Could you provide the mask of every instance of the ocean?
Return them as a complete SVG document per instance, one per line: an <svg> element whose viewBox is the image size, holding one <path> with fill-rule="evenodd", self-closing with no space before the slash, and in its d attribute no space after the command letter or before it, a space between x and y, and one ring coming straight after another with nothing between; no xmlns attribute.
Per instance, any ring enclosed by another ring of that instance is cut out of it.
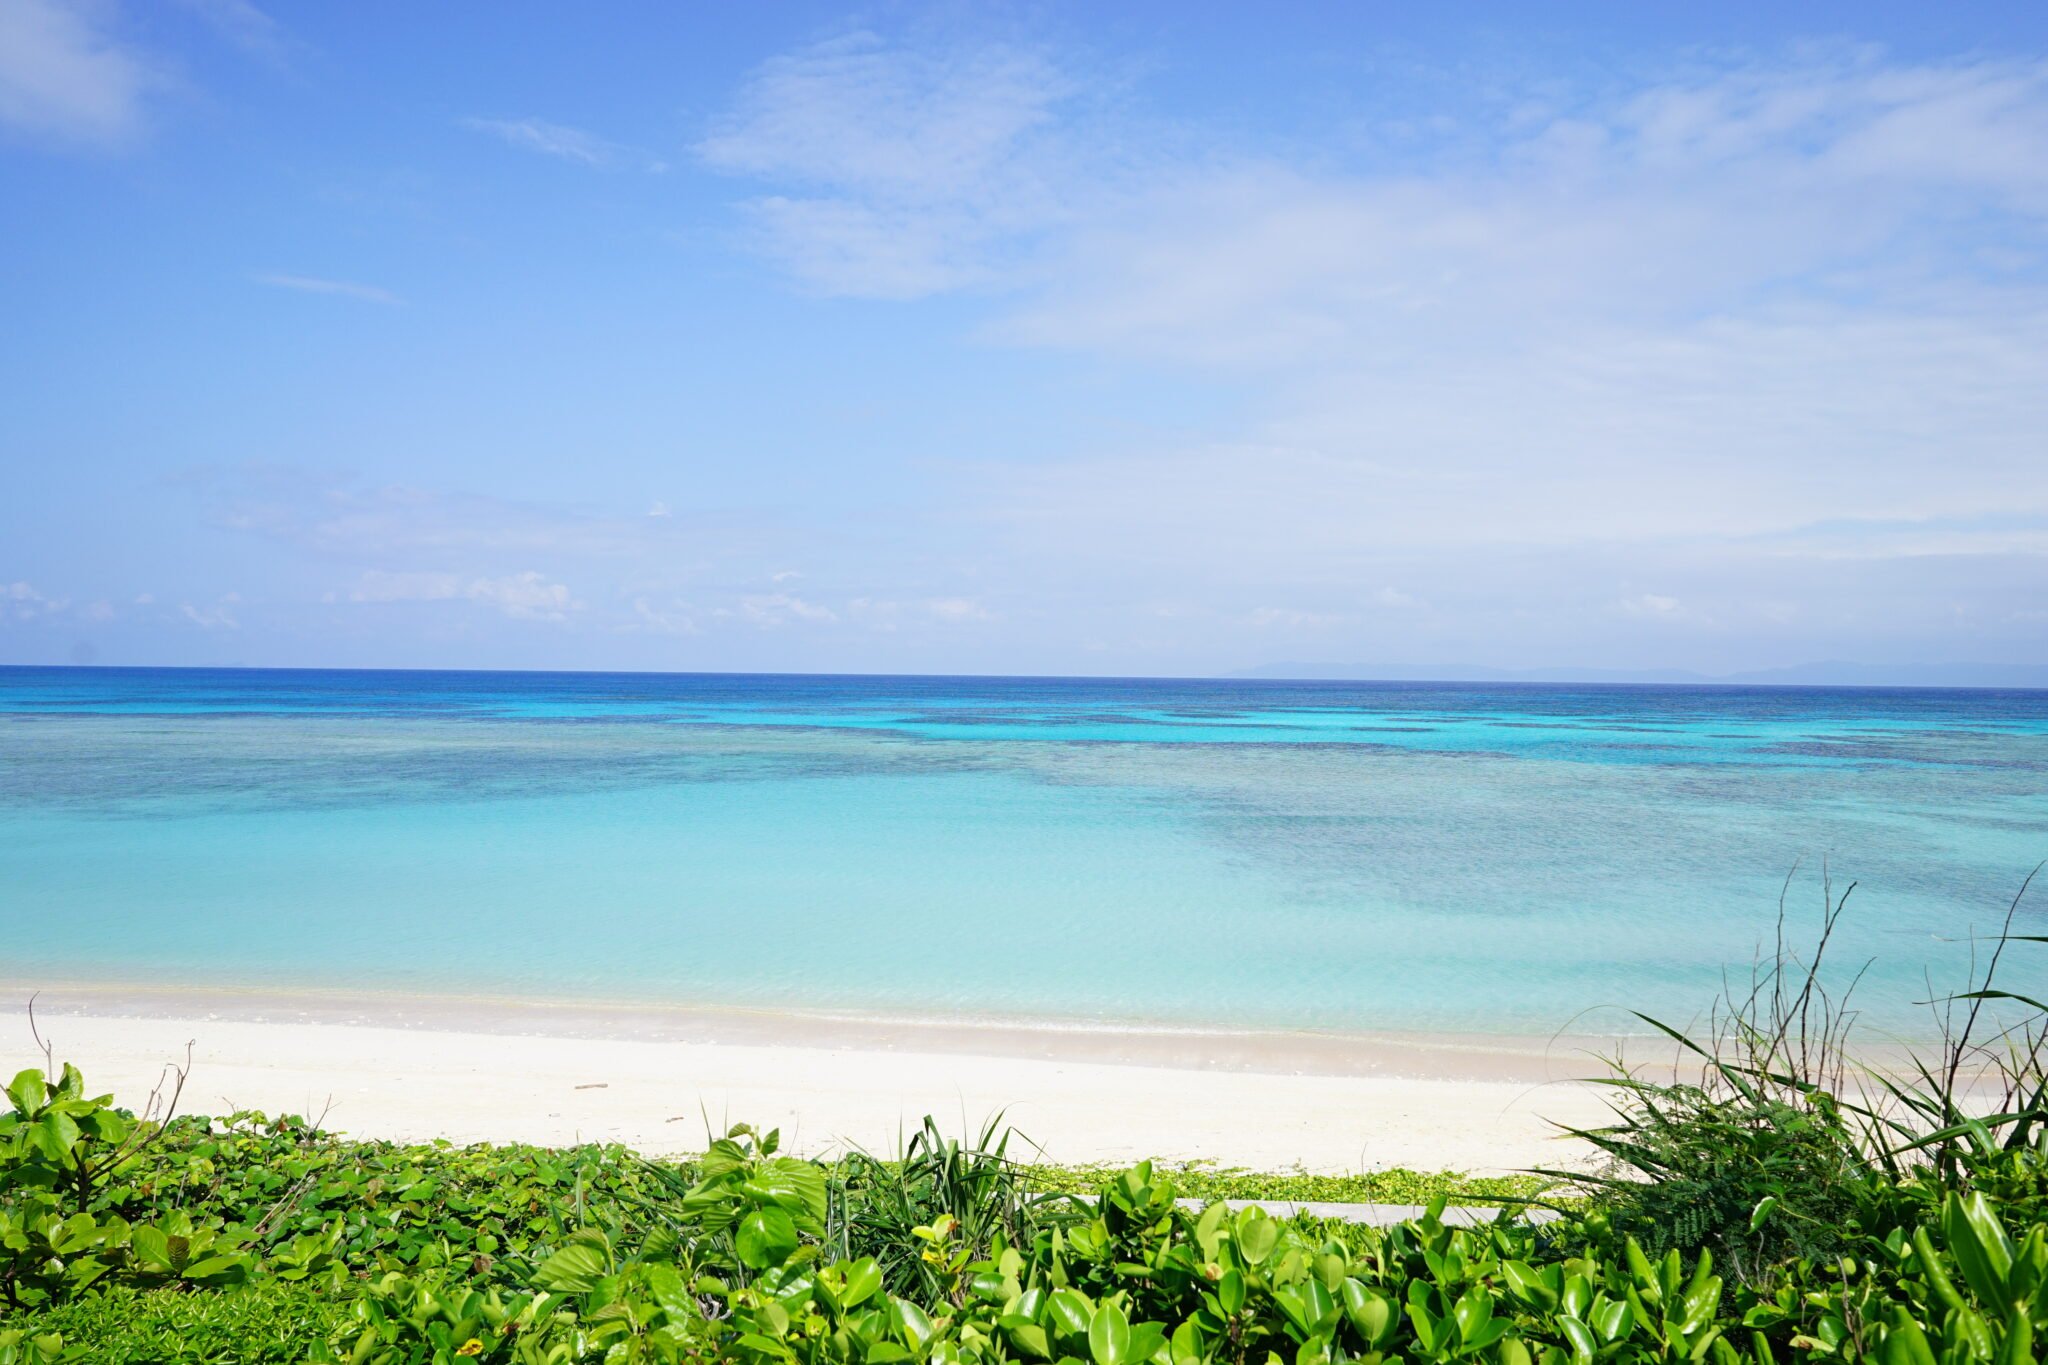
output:
<svg viewBox="0 0 2048 1365"><path fill-rule="evenodd" d="M1930 989L1955 985L2048 845L2048 692L1094 679L0 668L0 979L656 1003L1119 1027L1534 1033L1632 1030L1631 1009L1689 1022L1771 942L1783 893L1794 942L1805 943L1820 915L1824 877L1851 895L1832 960L1864 974L1854 998L1869 1028L1921 1037ZM2048 946L2019 945L2008 962L2012 989L2048 984ZM2021 932L2048 933L2048 885L2021 906Z"/></svg>

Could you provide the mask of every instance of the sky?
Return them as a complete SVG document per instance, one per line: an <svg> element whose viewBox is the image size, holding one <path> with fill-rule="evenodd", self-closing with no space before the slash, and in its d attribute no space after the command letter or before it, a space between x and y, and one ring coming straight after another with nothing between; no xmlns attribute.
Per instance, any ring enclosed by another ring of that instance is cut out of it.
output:
<svg viewBox="0 0 2048 1365"><path fill-rule="evenodd" d="M0 663L1206 675L1305 660L1392 671L1432 666L1743 671L1832 658L1886 665L2048 666L2048 6L2016 4L877 5L288 4L273 0L0 0Z"/></svg>

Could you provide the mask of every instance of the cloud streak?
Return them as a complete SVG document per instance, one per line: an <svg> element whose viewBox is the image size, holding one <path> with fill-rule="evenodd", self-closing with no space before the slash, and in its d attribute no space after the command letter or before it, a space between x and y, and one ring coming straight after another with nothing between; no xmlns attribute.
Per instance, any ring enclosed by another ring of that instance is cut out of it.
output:
<svg viewBox="0 0 2048 1365"><path fill-rule="evenodd" d="M510 119L471 117L460 120L460 126L495 138L517 149L604 170L632 163L653 174L666 170L666 163L578 128L535 118Z"/></svg>
<svg viewBox="0 0 2048 1365"><path fill-rule="evenodd" d="M399 305L405 301L398 295L381 287L348 281L276 272L265 272L251 276L253 282L269 287L292 291L345 298L383 305Z"/></svg>
<svg viewBox="0 0 2048 1365"><path fill-rule="evenodd" d="M492 136L516 148L591 166L608 166L615 160L619 149L610 143L582 130L533 118L498 119L472 117L461 120L462 127Z"/></svg>

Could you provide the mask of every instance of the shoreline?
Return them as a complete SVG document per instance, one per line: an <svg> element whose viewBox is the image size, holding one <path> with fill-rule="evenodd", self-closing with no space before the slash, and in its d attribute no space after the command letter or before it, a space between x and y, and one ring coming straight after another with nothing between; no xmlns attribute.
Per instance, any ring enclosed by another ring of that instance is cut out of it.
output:
<svg viewBox="0 0 2048 1365"><path fill-rule="evenodd" d="M182 1110L217 1115L240 1107L326 1118L328 1128L367 1138L535 1143L620 1142L653 1156L702 1150L708 1130L741 1121L783 1129L790 1150L817 1156L856 1147L888 1153L930 1113L950 1132L972 1132L997 1113L1048 1160L1071 1164L1149 1159L1340 1174L1397 1167L1489 1174L1583 1162L1587 1149L1557 1137L1556 1124L1595 1125L1608 1113L1597 1088L1577 1081L1597 1068L1565 1040L1045 1029L824 1015L331 993L224 991L51 983L39 988L35 1016L58 1061L78 1064L90 1090L136 1105L191 1039L193 1071ZM15 1066L38 1064L27 1026L28 986L8 980L0 988Z"/></svg>
<svg viewBox="0 0 2048 1365"><path fill-rule="evenodd" d="M1661 1057L1673 1050L1659 1035L1388 1030L1357 1032L1037 1017L920 1015L855 1009L693 1004L367 989L145 984L121 981L0 977L0 1012L20 1009L33 996L39 1018L64 1015L371 1027L516 1037L559 1037L596 1041L681 1042L741 1046L790 1046L1066 1061L1227 1072L1553 1083L1601 1074L1603 1059L1621 1051Z"/></svg>

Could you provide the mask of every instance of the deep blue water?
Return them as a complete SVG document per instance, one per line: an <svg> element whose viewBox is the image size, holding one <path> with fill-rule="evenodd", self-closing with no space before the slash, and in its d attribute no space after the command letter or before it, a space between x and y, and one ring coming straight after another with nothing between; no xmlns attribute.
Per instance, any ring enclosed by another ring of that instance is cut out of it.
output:
<svg viewBox="0 0 2048 1365"><path fill-rule="evenodd" d="M2048 847L2048 692L1223 681L0 668L0 976L421 990L1181 1024L1549 1031L1588 1007L1626 1005L1687 1017L1770 935L1787 872L1798 922L1817 917L1822 865L1854 892L1841 957L1872 965L1857 997L1879 1027L1913 1031L1927 972L1950 980ZM2012 958L2015 985L2048 983L2046 951ZM2048 932L2048 887L2022 918Z"/></svg>

